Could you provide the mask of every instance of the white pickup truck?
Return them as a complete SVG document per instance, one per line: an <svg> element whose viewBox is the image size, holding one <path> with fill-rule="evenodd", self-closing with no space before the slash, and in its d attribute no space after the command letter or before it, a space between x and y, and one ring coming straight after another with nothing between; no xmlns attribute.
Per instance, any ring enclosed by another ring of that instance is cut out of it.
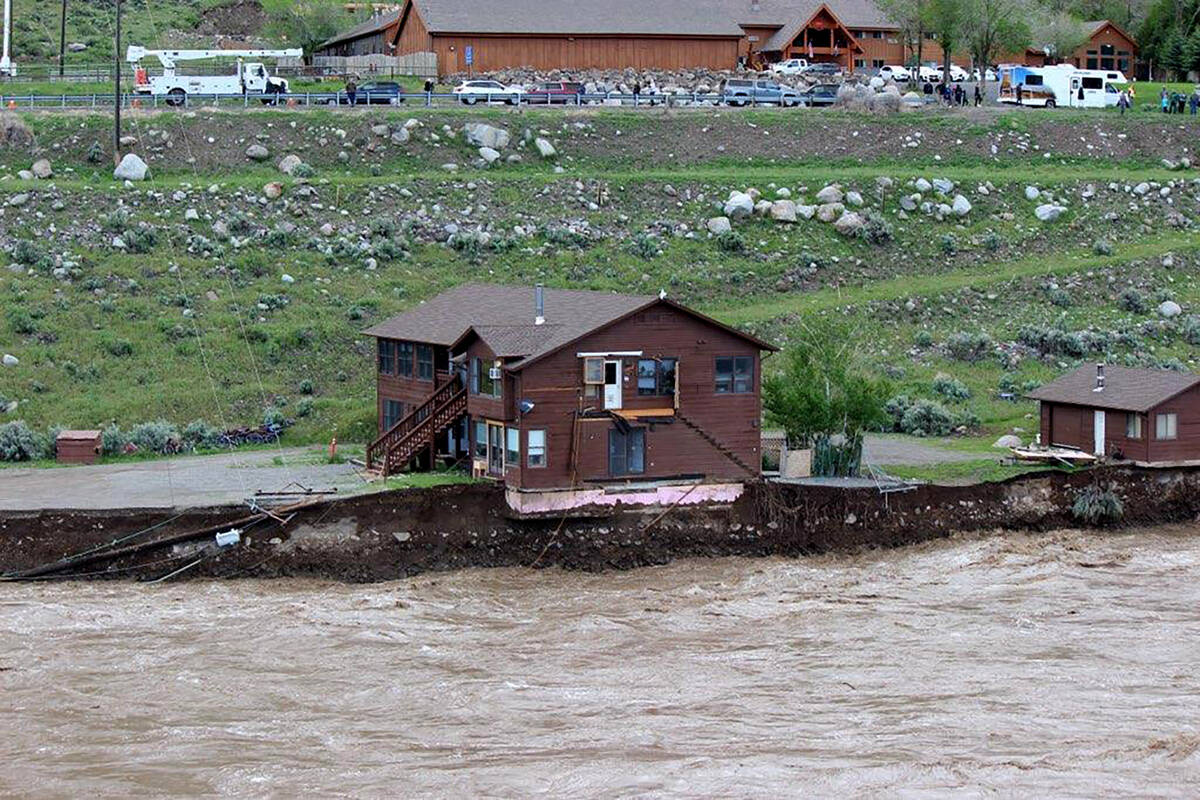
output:
<svg viewBox="0 0 1200 800"><path fill-rule="evenodd" d="M799 75L808 66L808 62L804 59L794 58L772 64L769 68L770 72L777 75Z"/></svg>

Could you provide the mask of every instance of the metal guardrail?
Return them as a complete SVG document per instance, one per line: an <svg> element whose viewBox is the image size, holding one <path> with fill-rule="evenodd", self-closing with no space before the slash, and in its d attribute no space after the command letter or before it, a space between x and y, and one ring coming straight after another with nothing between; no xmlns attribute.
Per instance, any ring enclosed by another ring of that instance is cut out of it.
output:
<svg viewBox="0 0 1200 800"><path fill-rule="evenodd" d="M598 93L554 96L549 100L539 93L522 94L514 104L510 95L479 95L472 99L450 93L404 93L397 96L384 95L395 102L380 102L381 96L358 92L355 106L420 106L431 107L487 105L558 106L568 108L608 106L633 107L661 107L733 104L721 93L649 94ZM167 96L131 93L122 94L122 108L147 108L205 106L250 108L259 105L309 107L350 106L345 92L294 92L285 94L253 94L189 93L179 102ZM45 95L0 92L0 108L38 110L63 110L112 108L116 99L112 93ZM780 101L737 98L737 105L760 106L780 106ZM796 107L808 106L803 99Z"/></svg>

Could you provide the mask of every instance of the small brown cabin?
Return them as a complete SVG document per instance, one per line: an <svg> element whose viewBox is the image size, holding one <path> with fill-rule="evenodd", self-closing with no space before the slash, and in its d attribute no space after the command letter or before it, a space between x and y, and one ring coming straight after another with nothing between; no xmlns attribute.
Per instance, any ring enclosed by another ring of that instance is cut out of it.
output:
<svg viewBox="0 0 1200 800"><path fill-rule="evenodd" d="M661 296L637 296L601 292L470 284L451 289L365 332L376 339L378 439L368 448L368 465L386 474L443 462L469 463L475 474L503 481L511 491L548 491L681 480L711 483L753 480L760 475L760 354L774 347Z"/></svg>
<svg viewBox="0 0 1200 800"><path fill-rule="evenodd" d="M1200 375L1163 370L1125 368L1101 364L1083 366L1030 393L1029 397L1040 401L1040 429L1042 444L1072 448L1103 457L1125 459L1141 463L1158 463L1200 460Z"/></svg>

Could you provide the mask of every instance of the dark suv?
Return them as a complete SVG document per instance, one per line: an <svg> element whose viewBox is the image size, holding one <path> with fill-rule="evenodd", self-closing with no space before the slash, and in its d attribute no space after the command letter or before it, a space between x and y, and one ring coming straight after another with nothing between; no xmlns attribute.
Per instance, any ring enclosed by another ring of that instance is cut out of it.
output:
<svg viewBox="0 0 1200 800"><path fill-rule="evenodd" d="M841 74L842 70L838 64L830 62L817 62L809 65L803 70L801 74L807 77L831 77Z"/></svg>
<svg viewBox="0 0 1200 800"><path fill-rule="evenodd" d="M526 102L532 104L577 103L584 90L583 84L575 82L547 82L538 84L536 88L525 93L524 98Z"/></svg>
<svg viewBox="0 0 1200 800"><path fill-rule="evenodd" d="M358 85L355 98L355 105L366 105L382 104L395 105L404 101L402 89L398 83L387 81L373 81ZM346 105L350 103L349 98L345 91L341 91L337 95L336 99L330 100L330 104Z"/></svg>

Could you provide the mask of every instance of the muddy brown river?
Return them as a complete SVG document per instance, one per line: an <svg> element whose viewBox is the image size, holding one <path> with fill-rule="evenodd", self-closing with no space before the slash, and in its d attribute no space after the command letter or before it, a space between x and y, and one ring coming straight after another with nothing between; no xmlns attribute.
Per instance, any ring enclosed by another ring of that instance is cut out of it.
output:
<svg viewBox="0 0 1200 800"><path fill-rule="evenodd" d="M306 581L0 584L0 795L46 798L136 796L704 796L708 797L853 796L1198 796L1200 787L1200 527L1180 527L1119 534L1056 533L962 538L898 550L791 560L699 560L622 573L582 574L555 570L473 570L370 586Z"/></svg>

